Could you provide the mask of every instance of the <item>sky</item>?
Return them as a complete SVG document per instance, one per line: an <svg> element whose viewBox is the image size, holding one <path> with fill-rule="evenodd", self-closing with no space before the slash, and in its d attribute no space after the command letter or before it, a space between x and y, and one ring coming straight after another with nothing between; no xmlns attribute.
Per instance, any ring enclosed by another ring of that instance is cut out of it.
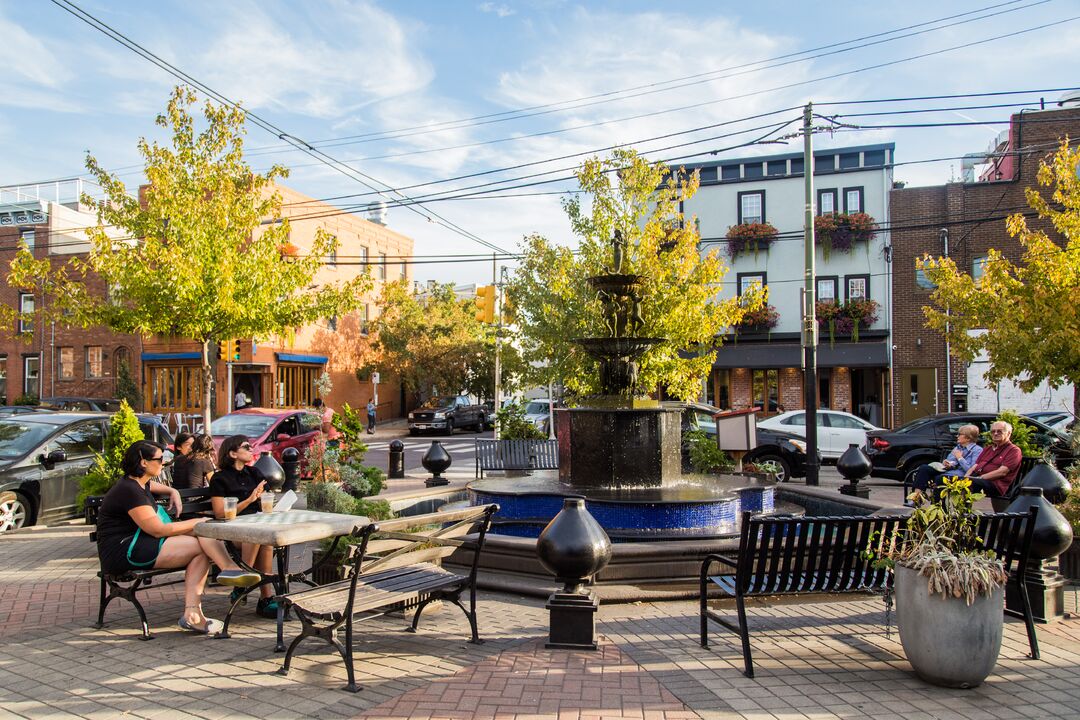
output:
<svg viewBox="0 0 1080 720"><path fill-rule="evenodd" d="M630 145L652 159L691 162L800 151L802 139L753 145L770 129L755 128L798 118L798 109L752 120L748 117L804 104L1080 87L1080 0L962 0L954 2L698 2L511 0L500 1L232 0L76 0L74 9L61 0L0 0L0 64L6 77L0 100L0 187L83 176L88 151L134 190L141 180L138 138L166 140L153 122L179 80L71 14L79 8L292 138L293 145L250 123L246 145L249 164L262 171L275 162L291 169L286 185L362 214L381 197L388 202L388 226L415 239L415 279L458 283L491 282L494 251L513 253L525 236L536 232L559 244L576 244L559 201L574 185L569 172L587 156L607 154L616 145ZM846 124L977 123L952 127L857 129L814 135L815 148L895 141L897 162L954 157L988 148L1011 113L1059 99L1061 91L1017 95L821 107L822 114L935 109L931 112L843 119ZM897 166L894 177L911 185L941 184L959 175L958 159ZM295 148L305 144L319 150L316 158Z"/></svg>

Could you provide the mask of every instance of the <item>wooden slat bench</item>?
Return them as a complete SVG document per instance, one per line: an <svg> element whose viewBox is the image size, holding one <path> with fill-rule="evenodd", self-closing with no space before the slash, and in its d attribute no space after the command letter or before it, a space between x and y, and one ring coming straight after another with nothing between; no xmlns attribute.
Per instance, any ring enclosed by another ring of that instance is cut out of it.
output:
<svg viewBox="0 0 1080 720"><path fill-rule="evenodd" d="M559 465L557 440L547 439L523 439L505 440L477 439L475 449L476 466L475 477L482 478L485 471L502 470L558 469Z"/></svg>
<svg viewBox="0 0 1080 720"><path fill-rule="evenodd" d="M288 675L293 654L305 638L317 637L332 645L342 657L348 676L347 691L356 692L360 689L355 680L352 643L356 621L380 616L418 600L409 631L415 632L424 609L433 600L446 599L465 613L471 628L471 642L480 643L476 613L476 580L480 554L497 504L441 513L434 513L369 524L356 530L359 542L349 547L349 560L353 566L348 579L279 597L286 610L293 609L301 623L301 632L289 645L280 674ZM441 568L436 562L461 546L474 552L469 575L458 575ZM462 604L461 595L468 590L469 609ZM344 626L344 645L339 641L338 632Z"/></svg>
<svg viewBox="0 0 1080 720"><path fill-rule="evenodd" d="M734 559L715 554L708 556L702 566L700 577L700 644L708 648L708 621L712 620L741 637L745 676L752 678L754 674L745 603L746 598L807 593L849 593L890 591L892 572L876 568L863 552L872 546L877 556L892 541L894 532L903 526L904 516L768 518L743 516L738 557ZM1005 562L1011 577L1022 578L1026 569L1035 514L991 514L980 517L979 533L986 547L995 551ZM734 622L707 607L708 591L714 585L723 596L735 597L737 618ZM1020 592L1024 599L1024 616L1033 658L1039 657L1028 593ZM712 566L718 563L734 568L734 574L712 574Z"/></svg>
<svg viewBox="0 0 1080 720"><path fill-rule="evenodd" d="M154 583L155 579L162 575L185 572L185 568L166 568L162 569L135 570L122 573L106 573L100 568L97 574L100 579L99 612L94 627L99 629L103 627L105 611L110 602L117 598L125 599L133 605L139 614L143 640L148 640L153 638L144 609L136 596L138 592L152 585L160 587L183 583L182 577L165 582ZM178 490L182 501L182 507L179 519L186 519L212 513L209 487ZM96 528L98 513L103 496L88 498L84 506L84 514L87 524L96 527L88 535L92 543L97 541ZM167 504L167 498L158 498L158 504Z"/></svg>

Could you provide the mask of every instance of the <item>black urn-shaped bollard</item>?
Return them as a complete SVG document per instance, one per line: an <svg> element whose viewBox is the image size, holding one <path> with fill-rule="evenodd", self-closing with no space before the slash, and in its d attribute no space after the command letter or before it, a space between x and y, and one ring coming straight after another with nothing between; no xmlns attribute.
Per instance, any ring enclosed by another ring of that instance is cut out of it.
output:
<svg viewBox="0 0 1080 720"><path fill-rule="evenodd" d="M1073 534L1067 519L1043 496L1042 488L1022 486L1018 495L1008 507L1007 513L1027 513L1032 506L1038 509L1032 540L1030 557L1027 570L1023 578L1018 578L1018 582L1010 582L1006 589L1006 609L1022 612L1023 606L1019 593L1026 591L1030 599L1033 615L1037 621L1048 622L1064 617L1064 591L1065 579L1054 570L1046 567L1046 561L1057 556L1072 544Z"/></svg>
<svg viewBox="0 0 1080 720"><path fill-rule="evenodd" d="M286 476L283 468L272 455L269 451L264 451L259 459L254 463L254 467L261 472L266 479L266 488L275 492L281 490L285 482Z"/></svg>
<svg viewBox="0 0 1080 720"><path fill-rule="evenodd" d="M859 480L867 478L872 470L872 464L869 458L859 446L852 443L837 461L837 470L849 483L840 487L840 493L865 498L869 498L870 487L858 485Z"/></svg>
<svg viewBox="0 0 1080 720"><path fill-rule="evenodd" d="M404 445L402 441L395 439L389 444L388 463L388 470L387 474L389 479L400 479L405 477L404 462Z"/></svg>
<svg viewBox="0 0 1080 720"><path fill-rule="evenodd" d="M284 472L284 483L281 489L288 490L296 490L300 476L300 453L294 448L290 447L282 451L282 457L281 466Z"/></svg>
<svg viewBox="0 0 1080 720"><path fill-rule="evenodd" d="M562 511L542 530L537 542L537 555L542 565L564 585L563 589L552 594L545 605L550 614L549 648L596 649L595 616L599 603L595 595L584 583L605 567L611 558L612 549L609 537L588 511L583 498L565 498Z"/></svg>
<svg viewBox="0 0 1080 720"><path fill-rule="evenodd" d="M1064 501L1070 488L1068 481L1060 471L1051 464L1040 460L1021 480L1021 487L1032 487L1041 489L1044 497L1050 504L1059 505Z"/></svg>
<svg viewBox="0 0 1080 720"><path fill-rule="evenodd" d="M442 472L449 468L452 463L452 459L450 455L438 440L433 440L430 447L425 453L421 460L423 467L432 473L432 477L425 480L425 485L430 487L449 485L448 479L440 476Z"/></svg>

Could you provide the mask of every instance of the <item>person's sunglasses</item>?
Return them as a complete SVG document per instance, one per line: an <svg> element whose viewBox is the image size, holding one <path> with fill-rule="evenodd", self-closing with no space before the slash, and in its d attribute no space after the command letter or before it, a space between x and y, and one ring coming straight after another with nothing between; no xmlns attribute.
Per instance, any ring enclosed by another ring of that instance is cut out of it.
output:
<svg viewBox="0 0 1080 720"><path fill-rule="evenodd" d="M240 450L241 449L247 450L249 451L253 449L252 445L249 443L243 443L238 446Z"/></svg>
<svg viewBox="0 0 1080 720"><path fill-rule="evenodd" d="M160 456L153 457L147 460L149 462L163 462L164 460L164 455Z"/></svg>

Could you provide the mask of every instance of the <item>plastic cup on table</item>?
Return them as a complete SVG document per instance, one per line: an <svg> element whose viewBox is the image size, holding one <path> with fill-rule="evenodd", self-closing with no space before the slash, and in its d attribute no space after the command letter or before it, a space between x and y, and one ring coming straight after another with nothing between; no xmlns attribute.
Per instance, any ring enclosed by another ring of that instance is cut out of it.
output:
<svg viewBox="0 0 1080 720"><path fill-rule="evenodd" d="M261 512L265 513L269 513L273 511L275 498L272 492L265 492L260 496Z"/></svg>
<svg viewBox="0 0 1080 720"><path fill-rule="evenodd" d="M236 519L237 513L238 498L234 497L224 497L224 519L227 521Z"/></svg>

